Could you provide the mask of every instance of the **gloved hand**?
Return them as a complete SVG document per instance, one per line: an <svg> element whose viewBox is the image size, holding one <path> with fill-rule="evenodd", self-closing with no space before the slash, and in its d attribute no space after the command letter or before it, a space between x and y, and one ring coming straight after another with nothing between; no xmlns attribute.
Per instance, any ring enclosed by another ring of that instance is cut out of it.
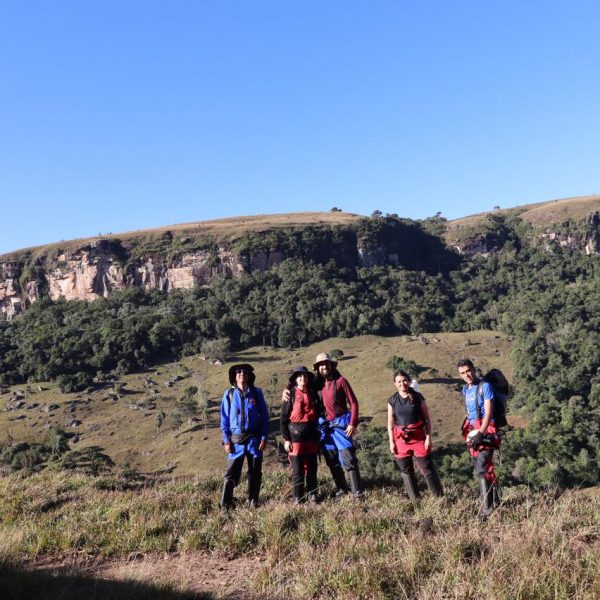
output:
<svg viewBox="0 0 600 600"><path fill-rule="evenodd" d="M467 445L475 448L479 446L483 442L484 434L479 430L475 429L470 431L467 437Z"/></svg>

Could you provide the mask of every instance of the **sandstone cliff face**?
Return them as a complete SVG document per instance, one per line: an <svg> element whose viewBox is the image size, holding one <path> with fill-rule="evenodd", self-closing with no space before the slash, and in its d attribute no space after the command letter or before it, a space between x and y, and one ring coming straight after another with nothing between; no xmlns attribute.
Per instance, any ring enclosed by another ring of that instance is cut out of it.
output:
<svg viewBox="0 0 600 600"><path fill-rule="evenodd" d="M22 310L22 306L21 291L19 283L19 270L17 265L10 263L4 263L1 265L0 278L0 308L1 314L7 318L11 318Z"/></svg>
<svg viewBox="0 0 600 600"><path fill-rule="evenodd" d="M580 251L588 255L595 255L600 254L600 213L594 212L588 216L585 222L573 230L565 229L558 231L547 231L535 234L532 242L542 244L547 251L551 251L554 247L559 246L575 251ZM464 238L452 244L453 249L461 255L466 257L485 256L499 252L502 248L502 244L498 245L483 237Z"/></svg>
<svg viewBox="0 0 600 600"><path fill-rule="evenodd" d="M221 247L216 254L202 251L182 253L173 258L158 254L143 255L135 258L114 254L114 242L100 239L73 252L60 254L54 259L42 259L37 265L43 273L43 281L26 281L25 266L15 261L0 263L0 318L11 319L40 298L40 287L44 287L51 299L83 300L90 301L130 287L141 287L169 292L174 289L188 289L209 284L216 275L227 275L238 276L246 270L257 270L266 269L283 260L283 255L277 252L259 253L253 256L243 265L238 255Z"/></svg>

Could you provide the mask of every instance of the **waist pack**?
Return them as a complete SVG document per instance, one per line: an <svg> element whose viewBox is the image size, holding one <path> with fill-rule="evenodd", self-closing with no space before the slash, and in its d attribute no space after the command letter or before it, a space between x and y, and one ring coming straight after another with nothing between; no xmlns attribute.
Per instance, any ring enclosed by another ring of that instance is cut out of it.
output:
<svg viewBox="0 0 600 600"><path fill-rule="evenodd" d="M426 437L425 425L423 421L405 426L393 425L393 435L394 439L401 439L407 442L410 441L423 441Z"/></svg>
<svg viewBox="0 0 600 600"><path fill-rule="evenodd" d="M245 432L231 435L231 441L235 444L239 444L243 445L249 443L250 439L259 435L258 433L251 431L247 431Z"/></svg>
<svg viewBox="0 0 600 600"><path fill-rule="evenodd" d="M316 441L319 439L317 426L315 422L308 423L290 423L289 426L290 435L293 442L299 442Z"/></svg>

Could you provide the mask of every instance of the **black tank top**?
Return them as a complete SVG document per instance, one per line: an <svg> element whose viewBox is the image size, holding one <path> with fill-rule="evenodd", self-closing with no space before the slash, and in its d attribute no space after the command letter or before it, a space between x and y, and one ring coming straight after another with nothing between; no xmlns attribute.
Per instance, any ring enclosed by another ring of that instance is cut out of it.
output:
<svg viewBox="0 0 600 600"><path fill-rule="evenodd" d="M394 424L401 427L417 423L424 420L421 408L421 403L423 396L419 393L413 391L414 404L410 397L404 398L397 392L389 398L388 403L393 409Z"/></svg>

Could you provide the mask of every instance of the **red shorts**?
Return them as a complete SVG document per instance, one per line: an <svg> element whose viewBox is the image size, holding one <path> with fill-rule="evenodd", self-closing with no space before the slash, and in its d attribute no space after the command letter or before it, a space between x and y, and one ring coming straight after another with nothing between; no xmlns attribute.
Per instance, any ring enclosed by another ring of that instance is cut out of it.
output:
<svg viewBox="0 0 600 600"><path fill-rule="evenodd" d="M405 458L409 456L424 457L429 455L431 450L425 448L425 441L426 433L424 428L420 428L409 432L406 435L401 428L394 426L393 431L394 445L395 449L394 456L397 458Z"/></svg>

